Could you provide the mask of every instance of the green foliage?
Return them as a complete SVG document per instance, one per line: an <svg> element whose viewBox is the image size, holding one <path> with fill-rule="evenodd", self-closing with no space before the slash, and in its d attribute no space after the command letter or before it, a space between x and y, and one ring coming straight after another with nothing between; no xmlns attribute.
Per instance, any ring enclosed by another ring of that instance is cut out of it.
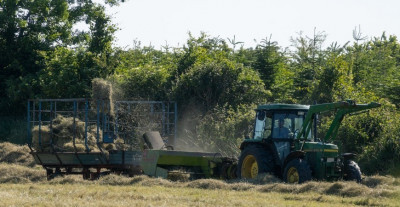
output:
<svg viewBox="0 0 400 207"><path fill-rule="evenodd" d="M141 67L137 67L128 69L124 69L124 73L120 73L120 74L113 77L116 81L119 87L124 89L123 92L123 97L128 99L135 98L133 99L159 100L163 101L168 100L168 96L170 92L171 84L169 81L171 77L171 73L168 69L161 65L160 66L149 64Z"/></svg>
<svg viewBox="0 0 400 207"><path fill-rule="evenodd" d="M298 37L291 39L292 44L295 49L291 56L292 61L291 65L292 69L295 73L294 85L295 87L294 98L298 100L302 103L313 103L310 96L317 85L318 75L325 61L325 54L322 49L322 45L326 38L326 34L323 32L314 32L314 36L311 38L300 33Z"/></svg>
<svg viewBox="0 0 400 207"><path fill-rule="evenodd" d="M368 123L366 119L363 123L370 124L365 129L369 136L367 144L363 145L363 149L360 153L360 164L366 173L372 174L377 172L386 173L390 172L390 170L397 168L400 161L400 114L393 105L385 101L383 107L370 113L373 120L372 124Z"/></svg>
<svg viewBox="0 0 400 207"><path fill-rule="evenodd" d="M39 85L40 85L43 97L52 98L65 98L86 97L90 97L91 85L91 80L97 77L105 77L107 74L107 68L102 64L103 60L94 54L83 49L79 50L73 50L62 47L58 47L53 51L43 55L44 57L45 67L39 74Z"/></svg>
<svg viewBox="0 0 400 207"><path fill-rule="evenodd" d="M245 136L249 136L253 129L252 125L254 121L255 113L254 109L257 105L240 105L235 109L228 106L218 106L208 112L200 121L196 128L196 136L190 138L191 143L202 149L206 149L209 151L219 152L224 155L233 156L238 156L240 143L241 143Z"/></svg>
<svg viewBox="0 0 400 207"><path fill-rule="evenodd" d="M349 68L347 63L344 59L343 55L338 55L335 53L329 53L326 58L326 63L321 69L320 73L318 74L316 84L318 86L313 89L311 98L319 103L325 103L338 101L343 100L352 99L351 94L353 90L352 81L352 74Z"/></svg>
<svg viewBox="0 0 400 207"><path fill-rule="evenodd" d="M359 163L364 173L368 174L383 173L388 173L390 170L395 168L400 161L400 114L394 105L384 99L378 100L382 105L380 108L374 109L362 114L358 114L354 116L347 116L342 123L335 142L341 146L343 152L357 153ZM331 122L330 117L324 117L320 129L320 134L324 134L327 130Z"/></svg>
<svg viewBox="0 0 400 207"><path fill-rule="evenodd" d="M363 44L356 44L350 48L348 54L353 72L354 79L354 83L360 85L368 90L380 95L381 97L390 98L395 101L398 97L395 92L398 85L398 77L400 77L399 63L400 57L400 44L395 36L386 37L384 32L380 38L376 38Z"/></svg>
<svg viewBox="0 0 400 207"><path fill-rule="evenodd" d="M41 90L43 85L39 80L39 75L45 67L48 67L48 60L45 60L45 56L59 56L59 54L50 55L51 52L60 52L55 49L59 47L78 48L81 46L96 54L101 57L106 64L112 65L108 59L112 52L111 43L113 39L113 33L115 30L115 26L110 24L110 18L103 13L105 8L89 0L72 1L60 0L39 0L35 1L27 0L5 0L0 2L0 77L2 81L0 83L0 96L5 98L0 99L0 106L3 110L0 113L4 114L13 113L20 114L24 113L25 103L27 98L31 98L42 97L51 93L56 93L59 91L46 91L44 94ZM89 27L89 31L73 31L73 27L79 22L85 22ZM108 3L114 4L119 1L108 1ZM85 76L77 80L85 80ZM91 67L91 64L85 66L86 68ZM48 90L52 89L46 85ZM81 66L85 63L78 63Z"/></svg>
<svg viewBox="0 0 400 207"><path fill-rule="evenodd" d="M1 116L0 119L0 140L5 141L12 142L18 144L24 144L27 136L26 124L26 120L24 117L10 116Z"/></svg>
<svg viewBox="0 0 400 207"><path fill-rule="evenodd" d="M270 39L264 39L256 48L254 52L255 59L251 67L260 73L260 77L263 81L265 85L265 89L271 92L270 93L268 99L272 102L293 102L292 96L293 90L293 83L294 73L289 70L287 58L284 52L281 52L281 48L277 44L277 42L272 42L270 36Z"/></svg>
<svg viewBox="0 0 400 207"><path fill-rule="evenodd" d="M239 104L260 103L264 102L266 93L262 82L254 71L241 65L228 60L223 60L219 62L214 61L212 62L199 63L190 68L187 73L182 74L177 82L174 92L176 99L180 105L187 105L187 103L194 102L199 104L205 112L213 108L218 105L223 105L228 104L234 107L238 106Z"/></svg>
<svg viewBox="0 0 400 207"><path fill-rule="evenodd" d="M217 37L215 38L210 38L206 33L201 33L200 37L196 38L189 33L189 39L187 40L187 44L183 46L182 50L178 57L179 60L177 64L177 75L180 75L186 72L190 68L195 65L196 62L204 62L208 59L212 60L215 59L220 59L229 58L231 50L228 46L224 40Z"/></svg>

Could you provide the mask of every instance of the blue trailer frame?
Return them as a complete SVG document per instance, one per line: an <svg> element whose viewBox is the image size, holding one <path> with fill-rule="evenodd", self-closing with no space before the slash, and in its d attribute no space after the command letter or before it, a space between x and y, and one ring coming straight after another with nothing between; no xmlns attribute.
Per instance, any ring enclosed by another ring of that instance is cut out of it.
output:
<svg viewBox="0 0 400 207"><path fill-rule="evenodd" d="M110 172L125 173L132 175L142 173L140 163L142 154L142 150L113 150L105 152L101 144L114 142L119 137L123 137L123 133L133 133L122 130L122 123L119 122L119 114L130 113L126 111L120 111L120 109L126 107L130 109L138 105L150 107L150 112L156 118L161 117L160 123L162 130L158 129L163 137L170 137L173 142L167 145L174 145L176 140L177 108L177 102L145 101L117 101L111 104L108 100L70 99L30 99L27 104L27 136L26 141L36 162L44 167L47 173L48 179L60 174L82 174L85 179L94 179L98 178L104 169L109 169L106 173ZM73 117L73 122L74 132L72 136L74 151L60 151L56 149L54 144L53 121L59 114L63 114L69 117ZM84 120L84 140L85 152L78 152L76 145L76 119ZM99 152L93 152L88 143L88 127L96 127L96 142ZM47 144L42 139L42 128L45 126L49 127L51 138ZM38 134L37 147L33 147L32 129L37 126L38 128ZM110 113L111 109L115 111L115 115L111 117ZM47 151L43 150L45 146L51 149ZM100 132L102 138L104 139L100 141ZM95 168L95 172L90 171Z"/></svg>

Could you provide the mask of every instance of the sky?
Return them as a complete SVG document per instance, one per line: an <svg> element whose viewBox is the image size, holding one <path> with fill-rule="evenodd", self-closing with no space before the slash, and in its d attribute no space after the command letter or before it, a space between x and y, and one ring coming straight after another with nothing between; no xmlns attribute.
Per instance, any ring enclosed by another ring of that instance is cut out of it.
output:
<svg viewBox="0 0 400 207"><path fill-rule="evenodd" d="M158 49L166 45L173 47L181 46L186 43L190 33L197 38L202 31L213 37L228 38L243 42L245 48L253 47L259 42L267 37L272 37L272 41L276 41L282 47L289 47L291 37L297 37L299 33L312 37L314 33L314 27L319 32L327 33L326 46L333 42L337 42L342 45L348 41L353 41L353 30L360 27L363 35L369 39L380 36L384 31L388 35L395 35L400 37L400 1L394 0L255 0L126 0L118 6L107 8L107 13L112 16L112 21L120 28L116 33L115 47L132 48L134 40L140 41L145 46L151 45Z"/></svg>

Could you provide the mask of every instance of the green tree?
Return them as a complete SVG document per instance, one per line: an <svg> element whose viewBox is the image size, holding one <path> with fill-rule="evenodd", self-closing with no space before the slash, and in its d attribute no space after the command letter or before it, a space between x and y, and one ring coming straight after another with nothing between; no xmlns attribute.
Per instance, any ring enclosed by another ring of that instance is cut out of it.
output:
<svg viewBox="0 0 400 207"><path fill-rule="evenodd" d="M316 32L314 29L314 34L311 38L300 33L298 37L291 39L294 50L291 56L291 65L292 69L295 73L294 85L295 87L294 98L303 103L308 103L312 102L311 97L310 97L314 88L317 86L317 78L325 59L323 49L322 51L322 46L326 38L326 34L323 32Z"/></svg>
<svg viewBox="0 0 400 207"><path fill-rule="evenodd" d="M108 75L107 70L107 66L103 65L103 60L94 53L90 52L83 48L76 49L74 50L63 47L58 47L53 51L45 53L44 56L45 67L39 73L39 84L41 88L41 93L43 97L50 98L63 98L90 97L91 87L91 80L97 77L105 78Z"/></svg>
<svg viewBox="0 0 400 207"><path fill-rule="evenodd" d="M234 107L238 106L240 104L261 103L266 101L266 91L263 83L256 72L237 63L225 59L217 61L216 60L202 63L198 63L191 67L188 72L181 75L174 90L175 98L182 107L192 102L195 103L205 112L212 109L217 105L221 106L227 104Z"/></svg>
<svg viewBox="0 0 400 207"><path fill-rule="evenodd" d="M2 0L0 4L0 76L1 80L0 87L0 96L5 97L0 100L0 107L3 109L1 113L24 113L24 106L27 98L41 97L41 89L38 74L46 65L43 52L47 53L53 51L58 47L71 47L82 46L97 54L110 54L111 43L114 30L114 26L110 24L110 20L104 13L104 7L89 0L65 1L67 0ZM73 26L79 22L85 22L89 27L89 31L73 31ZM117 1L105 1L108 3L117 3Z"/></svg>
<svg viewBox="0 0 400 207"><path fill-rule="evenodd" d="M397 81L400 76L399 64L400 56L400 45L396 36L390 36L388 39L384 32L381 37L368 41L360 45L355 43L353 47L349 48L349 53L354 79L354 83L360 87L380 95L380 97L389 97L393 100L396 100L396 96L392 96L396 89Z"/></svg>
<svg viewBox="0 0 400 207"><path fill-rule="evenodd" d="M353 77L348 63L344 54L346 45L340 46L336 43L332 43L330 47L325 51L325 64L321 66L320 71L318 75L316 83L317 87L314 87L313 89L311 98L319 103L325 103L351 99L352 94L353 90Z"/></svg>
<svg viewBox="0 0 400 207"><path fill-rule="evenodd" d="M285 52L282 52L277 42L271 41L272 34L269 39L267 38L261 41L261 44L257 45L254 51L255 61L251 65L252 68L259 72L260 77L263 81L265 85L265 89L270 92L268 99L272 102L293 102L292 96L293 88L293 82L294 74L290 71L287 59Z"/></svg>

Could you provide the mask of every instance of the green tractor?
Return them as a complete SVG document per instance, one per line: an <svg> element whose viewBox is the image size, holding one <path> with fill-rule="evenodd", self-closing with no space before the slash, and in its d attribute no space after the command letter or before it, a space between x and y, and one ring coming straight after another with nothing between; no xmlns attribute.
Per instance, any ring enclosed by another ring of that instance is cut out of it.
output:
<svg viewBox="0 0 400 207"><path fill-rule="evenodd" d="M380 104L373 102L369 104L357 104L351 100L340 102L314 105L280 104L276 104L260 105L256 110L256 118L254 127L253 138L247 137L240 146L241 152L236 173L239 178L254 178L263 173L269 173L281 178L288 183L302 183L312 179L323 180L334 180L338 179L351 180L361 182L361 172L357 163L353 161L355 154L351 153L342 153L338 146L332 143L335 139L341 122L346 114L352 114L356 112L362 112L372 108L380 107ZM330 111L336 111L335 116L326 134L323 139L317 138L317 124L318 114Z"/></svg>

